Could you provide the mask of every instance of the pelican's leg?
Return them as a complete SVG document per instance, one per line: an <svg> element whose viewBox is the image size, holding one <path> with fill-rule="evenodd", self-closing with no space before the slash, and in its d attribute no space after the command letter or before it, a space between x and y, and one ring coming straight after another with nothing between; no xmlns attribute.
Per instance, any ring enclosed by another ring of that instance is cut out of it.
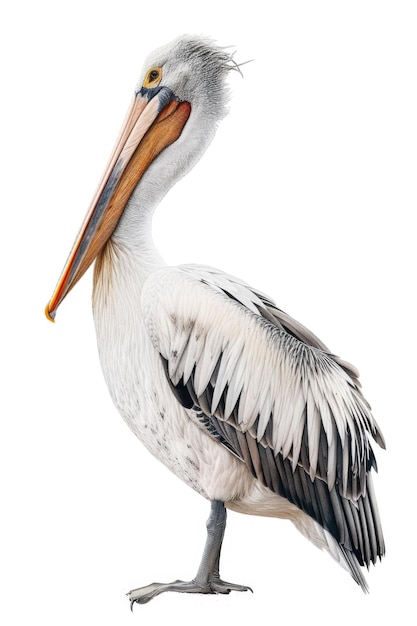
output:
<svg viewBox="0 0 417 626"><path fill-rule="evenodd" d="M232 591L244 591L251 590L249 587L226 582L220 579L219 570L220 553L226 525L226 511L223 501L211 501L211 512L207 524L207 537L202 558L196 577L191 581L187 582L178 580L171 583L153 583L147 586L133 590L128 593L132 608L135 602L143 604L160 594L167 591L172 591L186 593L196 593L209 594L222 593L226 594Z"/></svg>

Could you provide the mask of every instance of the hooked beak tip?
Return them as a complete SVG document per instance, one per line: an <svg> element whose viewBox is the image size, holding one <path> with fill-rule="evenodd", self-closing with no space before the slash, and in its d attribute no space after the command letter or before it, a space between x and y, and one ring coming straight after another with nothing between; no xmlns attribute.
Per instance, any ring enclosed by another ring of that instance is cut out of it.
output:
<svg viewBox="0 0 417 626"><path fill-rule="evenodd" d="M45 308L45 315L50 322L55 323L55 318L56 312L54 311L50 311L49 304L49 302Z"/></svg>

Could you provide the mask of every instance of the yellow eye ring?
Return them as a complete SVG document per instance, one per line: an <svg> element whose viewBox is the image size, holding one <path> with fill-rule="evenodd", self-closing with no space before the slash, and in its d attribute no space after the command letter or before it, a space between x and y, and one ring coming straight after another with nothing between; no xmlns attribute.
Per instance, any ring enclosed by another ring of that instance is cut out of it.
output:
<svg viewBox="0 0 417 626"><path fill-rule="evenodd" d="M143 83L143 86L147 88L151 88L157 86L161 80L162 78L162 68L160 67L153 67L148 70L145 79Z"/></svg>

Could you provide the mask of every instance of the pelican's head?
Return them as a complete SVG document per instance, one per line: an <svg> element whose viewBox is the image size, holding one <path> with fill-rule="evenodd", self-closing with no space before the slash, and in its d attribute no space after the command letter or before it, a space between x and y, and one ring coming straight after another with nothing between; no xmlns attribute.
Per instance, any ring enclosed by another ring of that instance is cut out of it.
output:
<svg viewBox="0 0 417 626"><path fill-rule="evenodd" d="M227 99L227 89L225 89L225 79L229 70L239 68L233 61L233 56L227 50L216 45L211 39L189 35L181 37L151 53L146 60L136 88L136 94L142 90L166 87L173 91L178 99L189 102L194 106L204 110L205 117L219 121L226 113L225 106Z"/></svg>
<svg viewBox="0 0 417 626"><path fill-rule="evenodd" d="M46 308L46 316L52 321L61 302L99 254L113 233L132 196L140 197L140 188L152 171L152 182L155 189L154 177L161 177L159 197L163 196L170 187L195 164L211 141L218 123L226 115L227 91L225 79L229 69L238 69L230 53L214 44L210 39L188 36L184 36L157 50L148 57L135 91L134 97L104 174L51 299ZM164 150L164 162L159 156Z"/></svg>

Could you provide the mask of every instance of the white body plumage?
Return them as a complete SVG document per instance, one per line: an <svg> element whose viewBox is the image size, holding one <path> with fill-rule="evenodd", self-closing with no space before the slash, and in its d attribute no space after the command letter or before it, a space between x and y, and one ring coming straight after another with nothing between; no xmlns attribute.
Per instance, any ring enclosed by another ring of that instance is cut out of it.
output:
<svg viewBox="0 0 417 626"><path fill-rule="evenodd" d="M241 406L243 430L250 428L261 404L263 408L263 425L258 422L257 435L262 438L276 398L270 392L272 379L276 377L278 384L291 379L291 374L280 369L265 356L262 333L257 336L259 296L245 284L214 269L201 266L166 267L148 239L140 254L118 242L117 233L96 267L93 306L101 364L112 399L127 424L151 453L182 480L207 499L224 501L227 508L241 513L289 519L316 546L327 551L348 571L352 571L352 565L331 534L295 505L271 490L254 477L246 464L218 441L201 422L201 411L197 408L184 408L174 395L162 363L159 343L169 347L170 377L177 384L182 377L188 379L197 362L201 363L193 381L199 395L207 387L220 354L225 352L227 345L231 346L222 374L224 381L231 381L245 346L252 347L257 357L250 369L242 369L236 376L241 382L235 387L229 411L237 404L242 390L253 384L245 406ZM294 448L287 443L289 435L301 445L301 433L305 425L290 418L293 412L290 408L287 428L294 431L286 436L288 452ZM283 401L302 408L307 401L302 389L291 383L293 395ZM207 301L195 297L201 284L207 285ZM225 290L246 305L246 309L224 297ZM276 448L282 450L283 446L275 429L274 434ZM355 564L355 575L365 587L359 568ZM301 332L309 333L302 326L291 320ZM336 465L329 469L334 483ZM210 332L215 329L215 341L210 342ZM317 428L321 422L321 415L316 411ZM227 309L231 308L236 316L227 316ZM195 341L196 334L201 343L201 349ZM189 337L194 333L194 348ZM313 454L317 465L318 449ZM265 390L261 401L262 385ZM188 359L184 358L188 347Z"/></svg>

